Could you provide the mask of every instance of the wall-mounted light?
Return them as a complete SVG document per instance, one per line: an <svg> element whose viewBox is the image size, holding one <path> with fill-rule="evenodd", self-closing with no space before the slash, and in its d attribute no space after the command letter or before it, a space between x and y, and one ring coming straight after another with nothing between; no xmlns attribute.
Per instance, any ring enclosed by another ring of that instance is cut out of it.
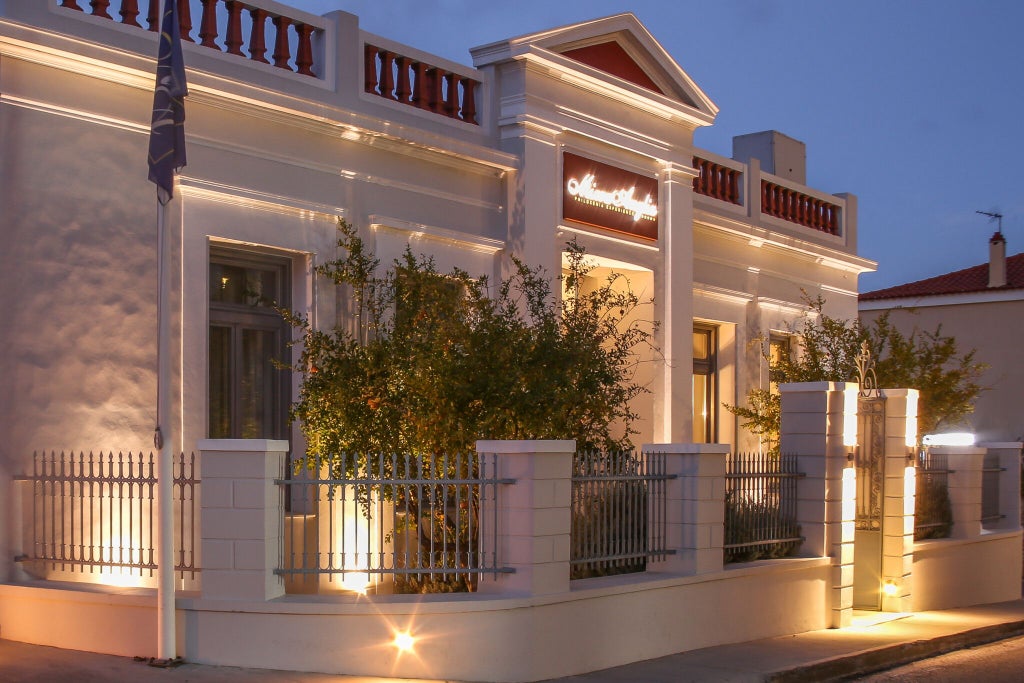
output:
<svg viewBox="0 0 1024 683"><path fill-rule="evenodd" d="M898 586L894 580L889 579L884 582L882 589L883 594L889 597L895 596L898 592Z"/></svg>
<svg viewBox="0 0 1024 683"><path fill-rule="evenodd" d="M924 435L923 440L924 445L929 446L971 446L975 445L976 434L967 432L959 432L955 433Z"/></svg>

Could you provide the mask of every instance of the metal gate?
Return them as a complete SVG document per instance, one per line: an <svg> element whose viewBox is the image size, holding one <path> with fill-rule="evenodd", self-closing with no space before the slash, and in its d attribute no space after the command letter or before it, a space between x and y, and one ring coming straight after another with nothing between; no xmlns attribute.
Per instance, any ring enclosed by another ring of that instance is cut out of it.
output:
<svg viewBox="0 0 1024 683"><path fill-rule="evenodd" d="M855 459L857 488L856 495L856 520L854 546L854 569L853 608L866 610L881 610L881 598L883 538L882 532L883 506L885 423L885 400L878 398L861 398L858 407L858 424L859 446Z"/></svg>

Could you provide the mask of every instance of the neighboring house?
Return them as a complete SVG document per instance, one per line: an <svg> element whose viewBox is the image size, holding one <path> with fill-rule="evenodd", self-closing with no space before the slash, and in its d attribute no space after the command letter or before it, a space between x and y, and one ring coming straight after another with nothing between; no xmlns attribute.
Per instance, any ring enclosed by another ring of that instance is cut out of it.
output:
<svg viewBox="0 0 1024 683"><path fill-rule="evenodd" d="M639 367L652 392L637 401L639 443L707 441L756 446L720 404L741 402L750 387L768 385L761 354L750 341L784 331L804 312L802 291L825 296L832 315L853 317L860 275L876 264L857 255L856 197L808 188L803 144L772 131L736 138L732 160L694 147L694 130L714 123L718 108L632 14L621 14L470 49L474 67L454 63L360 30L358 17L338 10L319 18L271 1L251 0L245 16L210 13L219 3L186 2L201 28L183 46L190 91L185 103L188 160L166 214L177 245L168 260L180 286L172 298L175 322L166 346L173 354L174 440L187 453L203 438L285 438L300 450L299 431L286 420L298 380L271 367L292 332L271 311L252 305L245 292L254 288L309 316L321 329L348 322L345 302L332 283L314 277L313 267L336 256L337 216L355 225L385 264L410 247L433 257L438 267L501 277L514 255L558 277L566 241L578 238L599 268L624 272L638 292L654 300L641 314L659 322L657 350ZM158 34L132 24L136 3L0 2L0 288L0 349L0 483L30 466L32 450L137 450L150 448L155 408L156 346L156 201L146 164Z"/></svg>
<svg viewBox="0 0 1024 683"><path fill-rule="evenodd" d="M1006 257L1006 239L998 230L989 240L989 262L968 268L918 281L861 294L859 298L860 319L867 323L888 311L892 323L905 334L917 330L932 332L941 327L941 334L955 338L961 353L976 349L976 360L989 366L980 381L986 388L975 402L975 410L965 427L975 432L979 441L1000 442L1024 440L1024 401L1021 396L1021 388L1024 384L1024 366L1021 362L1020 339L1024 331L1024 253Z"/></svg>

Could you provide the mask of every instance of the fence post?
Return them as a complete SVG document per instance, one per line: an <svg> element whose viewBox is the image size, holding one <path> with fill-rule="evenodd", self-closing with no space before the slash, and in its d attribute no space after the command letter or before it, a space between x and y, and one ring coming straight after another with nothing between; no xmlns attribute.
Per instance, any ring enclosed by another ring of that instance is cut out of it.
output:
<svg viewBox="0 0 1024 683"><path fill-rule="evenodd" d="M572 460L575 449L575 440L504 441L477 441L476 447L478 454L497 454L497 477L505 479L515 479L515 483L502 486L497 493L497 530L488 528L494 512L486 508L481 510L482 533L492 535L496 542L498 564L514 568L514 573L500 576L496 581L486 577L479 583L478 592L483 594L542 595L568 592L570 578L571 488Z"/></svg>
<svg viewBox="0 0 1024 683"><path fill-rule="evenodd" d="M983 466L986 449L975 446L931 446L932 453L946 454L949 469L948 480L948 489L953 517L953 526L950 537L960 539L976 538L981 535L982 527L981 517Z"/></svg>
<svg viewBox="0 0 1024 683"><path fill-rule="evenodd" d="M1015 530L1021 528L1021 457L1023 444L1020 442L980 443L980 447L986 448L989 454L995 456L1002 471L999 474L999 511L1003 518L994 527L1000 530Z"/></svg>
<svg viewBox="0 0 1024 683"><path fill-rule="evenodd" d="M918 389L885 389L881 392L885 400L885 433L882 538L883 553L881 571L882 588L881 605L884 612L906 612L911 610L912 574L914 546L914 525L916 509L916 461L913 453L917 441Z"/></svg>
<svg viewBox="0 0 1024 683"><path fill-rule="evenodd" d="M781 453L797 455L799 471L805 474L797 483L797 515L804 541L802 545L803 554L832 558L831 600L832 627L839 628L852 624L855 504L855 480L847 458L856 442L857 384L814 382L783 384L779 386L782 407L780 445Z"/></svg>
<svg viewBox="0 0 1024 683"><path fill-rule="evenodd" d="M284 583L281 577L274 574L283 537L283 497L273 479L283 477L289 446L288 441L270 440L215 439L199 441L198 446L202 453L201 467L202 477L202 595L207 598L266 601L284 595Z"/></svg>
<svg viewBox="0 0 1024 683"><path fill-rule="evenodd" d="M666 549L676 551L661 561L648 561L647 572L698 574L721 571L723 567L725 474L725 459L731 447L727 444L649 444L642 447L643 453L665 453L665 474L677 477L666 481Z"/></svg>

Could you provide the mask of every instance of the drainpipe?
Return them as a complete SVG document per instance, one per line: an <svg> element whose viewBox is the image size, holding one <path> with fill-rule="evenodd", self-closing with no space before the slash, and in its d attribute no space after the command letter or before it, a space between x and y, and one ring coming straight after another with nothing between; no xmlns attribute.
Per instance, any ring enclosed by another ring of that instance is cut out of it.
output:
<svg viewBox="0 0 1024 683"><path fill-rule="evenodd" d="M1001 232L997 230L990 239L989 244L989 252L990 256L989 267L989 277L988 288L994 288L1002 287L1007 284L1006 273L1006 242Z"/></svg>

